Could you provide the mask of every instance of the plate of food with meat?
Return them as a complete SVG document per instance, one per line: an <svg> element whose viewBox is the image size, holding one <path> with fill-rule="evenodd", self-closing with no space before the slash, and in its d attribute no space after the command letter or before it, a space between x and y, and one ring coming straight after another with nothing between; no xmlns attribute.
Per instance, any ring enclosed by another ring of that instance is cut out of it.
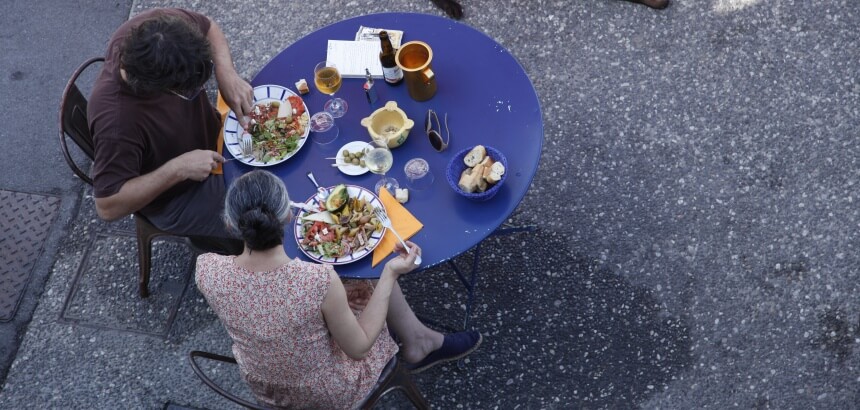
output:
<svg viewBox="0 0 860 410"><path fill-rule="evenodd" d="M378 208L385 209L379 198L371 191L363 187L343 184L327 188L327 196L323 198L316 194L307 200L304 208L313 210L302 210L295 219L294 228L294 235L301 251L311 259L317 262L338 265L354 262L372 253L385 233L385 229L373 212Z"/></svg>

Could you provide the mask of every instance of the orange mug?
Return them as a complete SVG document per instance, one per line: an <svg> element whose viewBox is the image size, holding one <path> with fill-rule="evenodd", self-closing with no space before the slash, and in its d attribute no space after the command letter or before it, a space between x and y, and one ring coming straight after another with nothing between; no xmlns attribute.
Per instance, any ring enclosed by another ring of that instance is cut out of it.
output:
<svg viewBox="0 0 860 410"><path fill-rule="evenodd" d="M395 58L397 64L404 73L404 78L410 97L417 101L427 101L435 95L437 88L435 75L431 67L431 63L433 54L432 50L428 44L420 41L411 41L402 45L396 53Z"/></svg>

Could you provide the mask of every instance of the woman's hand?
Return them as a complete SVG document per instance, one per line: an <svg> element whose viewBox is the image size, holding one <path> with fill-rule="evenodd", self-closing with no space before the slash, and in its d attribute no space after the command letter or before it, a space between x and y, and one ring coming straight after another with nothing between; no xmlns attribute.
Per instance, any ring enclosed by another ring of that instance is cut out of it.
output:
<svg viewBox="0 0 860 410"><path fill-rule="evenodd" d="M406 250L400 243L395 244L395 252L397 252L398 256L388 261L385 265L388 271L395 275L395 278L412 271L417 267L414 262L417 256L421 254L421 248L412 242L410 241L406 241L407 245L409 248L409 254Z"/></svg>

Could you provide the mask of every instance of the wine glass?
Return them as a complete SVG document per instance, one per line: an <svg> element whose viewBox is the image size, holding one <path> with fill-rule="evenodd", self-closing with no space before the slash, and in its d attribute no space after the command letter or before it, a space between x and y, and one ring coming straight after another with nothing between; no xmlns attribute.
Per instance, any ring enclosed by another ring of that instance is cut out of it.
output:
<svg viewBox="0 0 860 410"><path fill-rule="evenodd" d="M342 83L342 78L335 64L322 61L315 66L314 71L314 81L316 86L320 92L333 96L339 89ZM334 118L340 118L347 112L348 106L347 102L340 98L331 98L325 103L324 107L325 111L329 112Z"/></svg>
<svg viewBox="0 0 860 410"><path fill-rule="evenodd" d="M400 187L398 181L391 177L385 175L388 170L393 166L393 157L386 140L380 140L374 139L370 141L370 146L364 157L365 164L370 171L381 176L380 180L375 185L374 190L378 195L382 187L385 187L387 191L393 195L397 192L394 191Z"/></svg>

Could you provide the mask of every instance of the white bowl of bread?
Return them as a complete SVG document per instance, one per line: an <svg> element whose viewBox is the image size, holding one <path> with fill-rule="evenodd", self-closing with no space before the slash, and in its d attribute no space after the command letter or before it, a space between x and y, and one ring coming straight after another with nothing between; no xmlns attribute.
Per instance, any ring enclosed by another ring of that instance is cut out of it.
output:
<svg viewBox="0 0 860 410"><path fill-rule="evenodd" d="M499 190L507 176L507 160L501 152L490 146L477 145L459 152L451 159L447 169L446 176L450 186L461 195L471 200L482 201L492 198Z"/></svg>

